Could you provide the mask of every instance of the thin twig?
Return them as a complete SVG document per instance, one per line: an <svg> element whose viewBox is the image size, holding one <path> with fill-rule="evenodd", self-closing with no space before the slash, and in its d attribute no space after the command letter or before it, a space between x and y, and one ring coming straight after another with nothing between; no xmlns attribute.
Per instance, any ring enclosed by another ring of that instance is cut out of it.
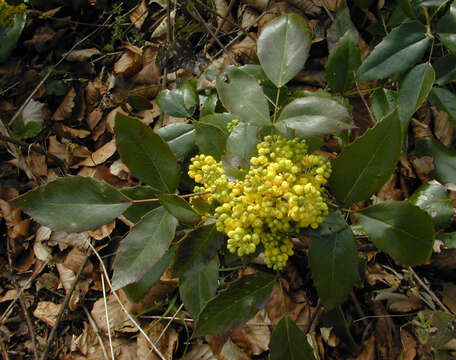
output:
<svg viewBox="0 0 456 360"><path fill-rule="evenodd" d="M96 335L102 349L103 354L105 358L105 360L110 360L102 337L100 333L100 331L96 323L87 308L83 305L82 306L82 307L84 311L85 312L90 324L92 327Z"/></svg>
<svg viewBox="0 0 456 360"><path fill-rule="evenodd" d="M105 314L107 326L108 336L111 354L112 359L115 359L113 346L112 341L111 331L107 303L106 295L105 282L103 274L100 274L102 282L103 297L104 301Z"/></svg>
<svg viewBox="0 0 456 360"><path fill-rule="evenodd" d="M87 241L88 245L89 245L101 264L103 271L106 280L111 289L112 293L124 312L132 323L136 326L139 331L145 338L152 347L161 360L167 360L164 356L152 341L150 338L134 318L125 307L120 299L117 294L116 291L112 290L112 285L109 278L106 268L102 259L98 252L91 243L90 241Z"/></svg>
<svg viewBox="0 0 456 360"><path fill-rule="evenodd" d="M319 299L317 304L314 317L311 320L309 327L308 333L310 333L314 332L316 328L323 313L323 309L321 305L320 299Z"/></svg>
<svg viewBox="0 0 456 360"><path fill-rule="evenodd" d="M237 0L230 0L230 2L226 10L224 17L220 23L218 25L214 34L215 36L216 38L226 22L226 20L231 12L232 9L236 1ZM212 46L214 42L214 38L211 38L207 47L205 51L207 51Z"/></svg>
<svg viewBox="0 0 456 360"><path fill-rule="evenodd" d="M62 18L51 16L46 15L44 12L37 10L32 9L28 9L27 8L26 13L32 15L38 15L39 20L40 19L47 20L47 19L51 20L58 21L79 25L91 27L110 27L110 25L98 24L82 22L77 21L68 19L66 18Z"/></svg>
<svg viewBox="0 0 456 360"><path fill-rule="evenodd" d="M57 329L61 321L63 314L66 310L68 306L73 292L86 265L87 265L90 255L90 249L87 254L76 275L71 287L67 293L57 315L55 323L48 337L45 349L41 356L40 360L45 360L47 357L50 350L52 344L57 333Z"/></svg>
<svg viewBox="0 0 456 360"><path fill-rule="evenodd" d="M0 346L2 354L4 360L8 360L10 359L8 354L7 349L5 345L2 337L0 335Z"/></svg>
<svg viewBox="0 0 456 360"><path fill-rule="evenodd" d="M436 295L424 282L414 271L410 266L409 270L415 279L418 283L431 297L439 306L443 311L451 315L454 315L441 301Z"/></svg>
<svg viewBox="0 0 456 360"><path fill-rule="evenodd" d="M358 93L358 94L360 97L368 112L370 121L372 126L376 124L375 118L368 104L360 90L358 82L355 82Z"/></svg>
<svg viewBox="0 0 456 360"><path fill-rule="evenodd" d="M354 292L355 291L351 291L350 295L353 302L357 311L361 318L365 326L368 326L368 321L364 318L366 318L366 316Z"/></svg>
<svg viewBox="0 0 456 360"><path fill-rule="evenodd" d="M162 200L155 198L152 199L147 199L133 200L129 201L133 204L146 203L154 202L158 202ZM211 191L206 191L204 192L195 193L182 195L178 196L181 198L186 198L199 196L204 195L211 193Z"/></svg>
<svg viewBox="0 0 456 360"><path fill-rule="evenodd" d="M144 315L146 316L141 316L141 318L148 319L168 320L178 321L187 322L195 322L195 320L193 319L188 318L172 317L155 316L154 316Z"/></svg>
<svg viewBox="0 0 456 360"><path fill-rule="evenodd" d="M169 327L176 317L177 315L182 309L184 305L183 302L179 307L175 313L168 322L158 337L155 341L155 344L157 344L163 335Z"/></svg>

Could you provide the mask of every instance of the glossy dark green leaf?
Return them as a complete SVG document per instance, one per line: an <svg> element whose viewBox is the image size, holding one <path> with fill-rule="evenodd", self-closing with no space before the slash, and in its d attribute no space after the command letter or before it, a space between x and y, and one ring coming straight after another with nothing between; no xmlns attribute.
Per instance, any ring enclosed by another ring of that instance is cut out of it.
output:
<svg viewBox="0 0 456 360"><path fill-rule="evenodd" d="M432 180L418 188L408 200L413 204L424 210L431 216L436 228L444 228L451 223L451 219L454 214L453 204L445 187L435 180Z"/></svg>
<svg viewBox="0 0 456 360"><path fill-rule="evenodd" d="M197 105L199 104L199 98L196 87L196 81L192 82L185 79L183 83L180 88L181 88L184 102L184 105L186 109L192 109Z"/></svg>
<svg viewBox="0 0 456 360"><path fill-rule="evenodd" d="M424 102L432 88L435 78L435 73L430 63L424 63L414 67L407 75L402 82L398 94L398 112L401 123L401 129L404 134L406 131L409 121L413 115Z"/></svg>
<svg viewBox="0 0 456 360"><path fill-rule="evenodd" d="M330 310L343 303L348 297L353 287L359 280L357 245L350 227L339 213L333 211L325 220L318 230L311 231L310 235L312 239L309 251L309 262L313 280L322 303L326 310Z"/></svg>
<svg viewBox="0 0 456 360"><path fill-rule="evenodd" d="M280 88L297 75L304 65L308 57L311 44L311 33L304 19L298 15L291 13L280 17L268 23L262 30L257 42L257 52L259 60L267 76L276 86Z"/></svg>
<svg viewBox="0 0 456 360"><path fill-rule="evenodd" d="M415 152L418 157L425 156L431 156L434 161L434 165L435 169L432 173L436 180L444 184L449 183L456 183L456 153L445 146L437 140L433 138L426 137L426 138L417 139L415 145Z"/></svg>
<svg viewBox="0 0 456 360"><path fill-rule="evenodd" d="M256 78L258 81L263 82L268 80L268 78L265 73L261 65L249 64L238 67L240 68L241 70Z"/></svg>
<svg viewBox="0 0 456 360"><path fill-rule="evenodd" d="M190 313L194 319L197 319L199 314L208 301L215 296L218 286L218 271L219 265L217 255L204 267L199 271L189 276L184 276L179 279L179 294L186 308Z"/></svg>
<svg viewBox="0 0 456 360"><path fill-rule="evenodd" d="M352 31L347 31L340 40L340 41L330 54L328 60L326 67L326 78L329 86L334 92L342 93L353 88L355 85L355 75L361 63L361 58L360 49L357 41L357 37Z"/></svg>
<svg viewBox="0 0 456 360"><path fill-rule="evenodd" d="M415 10L414 9L412 5L411 0L398 0L398 4L399 6L406 15L411 19L415 20L416 18Z"/></svg>
<svg viewBox="0 0 456 360"><path fill-rule="evenodd" d="M168 249L174 237L177 224L177 219L169 213L162 207L158 207L147 214L134 226L126 237L121 241L114 264L114 272L112 280L113 291L119 289L129 284L136 282L142 278L153 266L159 262Z"/></svg>
<svg viewBox="0 0 456 360"><path fill-rule="evenodd" d="M220 160L225 151L226 147L227 135L221 130L217 126L204 123L200 122L195 122L196 138L196 143L201 153L213 156L216 160Z"/></svg>
<svg viewBox="0 0 456 360"><path fill-rule="evenodd" d="M306 335L301 331L288 315L284 315L280 321L273 330L269 346L270 350L270 360L313 360L315 359L312 348L307 341Z"/></svg>
<svg viewBox="0 0 456 360"><path fill-rule="evenodd" d="M224 240L224 235L216 230L215 224L211 224L203 226L192 231L180 242L176 255L175 262L173 268L173 276L179 277L184 276L189 276L199 271L208 264L222 245Z"/></svg>
<svg viewBox="0 0 456 360"><path fill-rule="evenodd" d="M131 204L131 200L109 184L86 177L70 176L56 180L29 192L15 199L11 203L28 214L39 223L48 227L55 231L63 231L71 233L97 229L113 220L124 212Z"/></svg>
<svg viewBox="0 0 456 360"><path fill-rule="evenodd" d="M130 284L123 287L123 290L130 300L137 303L147 295L152 287L159 281L161 276L170 265L174 257L176 246L171 246L156 264L151 267L144 275L139 281Z"/></svg>
<svg viewBox="0 0 456 360"><path fill-rule="evenodd" d="M439 85L444 85L456 80L456 54L451 54L451 53L439 58L433 63L436 74L436 79L435 83Z"/></svg>
<svg viewBox="0 0 456 360"><path fill-rule="evenodd" d="M142 96L131 95L133 96L128 96L127 100L128 104L132 106L133 110L138 112L141 111L153 108L153 104L146 98Z"/></svg>
<svg viewBox="0 0 456 360"><path fill-rule="evenodd" d="M256 126L244 123L239 123L233 130L228 138L226 146L226 157L224 158L224 162L229 158L231 164L235 163L238 164L238 169L247 169L250 165L250 158L257 154L256 146L259 142L258 135L258 129Z"/></svg>
<svg viewBox="0 0 456 360"><path fill-rule="evenodd" d="M446 15L441 18L437 24L436 29L438 35L441 41L446 48L453 53L456 53L456 6L452 5L449 11Z"/></svg>
<svg viewBox="0 0 456 360"><path fill-rule="evenodd" d="M199 222L201 218L185 200L177 195L171 194L158 194L158 198L163 206L174 216L181 222L184 224L195 224Z"/></svg>
<svg viewBox="0 0 456 360"><path fill-rule="evenodd" d="M444 88L433 88L430 95L429 99L431 103L436 106L440 110L447 112L449 116L449 120L456 126L456 95L450 91Z"/></svg>
<svg viewBox="0 0 456 360"><path fill-rule="evenodd" d="M429 260L434 242L434 226L431 217L423 210L409 202L385 201L385 202L366 208L356 212L356 216L360 222L368 236L378 249L387 253L395 260L405 265L414 266L425 263Z"/></svg>
<svg viewBox="0 0 456 360"><path fill-rule="evenodd" d="M14 15L13 25L8 27L0 27L0 41L2 45L0 48L0 63L5 62L8 58L16 45L25 26L27 17L25 12Z"/></svg>
<svg viewBox="0 0 456 360"><path fill-rule="evenodd" d="M283 109L279 117L276 125L280 132L284 132L288 129L294 130L296 136L304 138L309 138L326 134L335 133L352 128L353 126L350 122L350 115L344 106L333 100L316 96L310 97L299 98L293 101Z"/></svg>
<svg viewBox="0 0 456 360"><path fill-rule="evenodd" d="M395 91L382 88L375 90L372 94L370 98L372 111L376 120L379 121L396 109L397 105L397 97L398 95L396 91Z"/></svg>
<svg viewBox="0 0 456 360"><path fill-rule="evenodd" d="M358 37L359 36L358 32L351 19L350 14L350 9L348 8L345 0L340 1L335 20L328 29L327 34L327 41L330 54L338 44L340 40L348 30Z"/></svg>
<svg viewBox="0 0 456 360"><path fill-rule="evenodd" d="M402 24L391 31L374 49L367 59L361 65L358 71L358 81L364 81L375 80L384 78L395 73L401 72L409 68L419 61L423 56L431 40L426 35L426 30L425 26L418 22L411 22Z"/></svg>
<svg viewBox="0 0 456 360"><path fill-rule="evenodd" d="M258 272L252 275L246 275L238 280L231 283L229 287L214 298L205 306L199 316L196 326L195 336L202 336L212 334L220 334L246 322L250 319L260 310L264 307L272 291L273 286L275 282L275 276L271 274L263 272Z"/></svg>
<svg viewBox="0 0 456 360"><path fill-rule="evenodd" d="M150 128L139 120L125 116L117 113L115 126L116 142L117 149L123 162L131 171L133 175L156 190L162 192L172 193L176 190L180 177L180 168L174 155L170 149L169 145L157 134Z"/></svg>
<svg viewBox="0 0 456 360"><path fill-rule="evenodd" d="M395 168L400 155L401 141L401 132L396 110L377 124L374 128L368 130L351 144L344 148L343 152L333 161L332 166L333 170L329 181L330 187L337 200L346 206L349 206L355 202L368 199L388 180Z"/></svg>
<svg viewBox="0 0 456 360"><path fill-rule="evenodd" d="M171 90L166 89L161 91L157 96L156 101L161 110L165 113L175 117L183 118L191 116L193 114L194 108L187 108L185 104L183 91L179 89Z"/></svg>
<svg viewBox="0 0 456 360"><path fill-rule="evenodd" d="M171 150L175 155L177 159L182 159L191 151L195 144L196 132L192 124L182 123L174 123L163 127L157 130L157 134L164 140L167 142Z"/></svg>
<svg viewBox="0 0 456 360"><path fill-rule="evenodd" d="M354 340L352 335L350 331L349 325L346 319L341 307L339 306L331 310L325 312L323 317L322 326L327 327L333 327L334 331L337 336L353 353L357 353L360 351L358 346Z"/></svg>
<svg viewBox="0 0 456 360"><path fill-rule="evenodd" d="M230 122L234 120L235 118L232 114L228 113L214 113L216 114L207 115L209 116L200 117L199 122L200 122L212 125L217 127L218 128L227 136L229 135L227 128L227 126Z"/></svg>
<svg viewBox="0 0 456 360"><path fill-rule="evenodd" d="M156 201L157 202L149 202L132 204L122 215L126 217L130 222L136 223L147 213L152 210L160 206L160 202ZM133 200L156 199L157 197L157 192L150 187L137 185L139 186L123 188L120 191L129 198Z"/></svg>
<svg viewBox="0 0 456 360"><path fill-rule="evenodd" d="M271 121L269 115L269 108L262 89L255 78L243 71L235 67L229 66L226 71L229 82L224 82L218 77L216 83L216 87L221 101L225 108L241 121L255 125L260 127L270 125Z"/></svg>

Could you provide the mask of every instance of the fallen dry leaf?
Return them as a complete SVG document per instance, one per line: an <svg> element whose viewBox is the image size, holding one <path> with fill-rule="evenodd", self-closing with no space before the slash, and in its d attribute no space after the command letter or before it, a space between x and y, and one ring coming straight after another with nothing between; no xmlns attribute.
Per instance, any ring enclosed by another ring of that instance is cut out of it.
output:
<svg viewBox="0 0 456 360"><path fill-rule="evenodd" d="M401 337L402 349L401 353L398 357L402 360L413 360L417 354L416 347L417 347L417 343L414 337L408 332L405 329L401 328L401 334L400 332Z"/></svg>
<svg viewBox="0 0 456 360"><path fill-rule="evenodd" d="M48 243L50 246L59 245L60 250L64 250L70 246L74 246L83 249L87 249L90 238L87 232L77 233L53 232Z"/></svg>
<svg viewBox="0 0 456 360"><path fill-rule="evenodd" d="M217 359L214 355L209 345L198 342L197 344L192 346L191 350L187 354L182 360L217 360Z"/></svg>
<svg viewBox="0 0 456 360"><path fill-rule="evenodd" d="M154 326L151 330L147 332L151 341L156 342L160 337L160 340L155 344L163 356L168 360L172 360L174 352L177 348L179 340L177 332L170 325L166 330L163 335L162 333L165 329L165 325L161 322ZM150 344L142 334L140 334L137 339L137 358L143 360L158 360L160 359L152 349ZM144 327L149 329L150 324Z"/></svg>
<svg viewBox="0 0 456 360"><path fill-rule="evenodd" d="M375 342L375 335L372 335L363 345L363 350L360 355L355 359L357 360L375 360L377 359L376 355Z"/></svg>
<svg viewBox="0 0 456 360"><path fill-rule="evenodd" d="M445 282L443 285L443 290L441 291L443 303L454 313L452 314L456 314L456 285L453 283Z"/></svg>
<svg viewBox="0 0 456 360"><path fill-rule="evenodd" d="M81 139L85 138L91 134L91 132L87 130L81 129L75 129L65 125L59 122L58 126L58 130L61 135L66 137L77 138Z"/></svg>
<svg viewBox="0 0 456 360"><path fill-rule="evenodd" d="M61 305L48 301L40 301L37 305L36 309L34 310L33 315L40 320L52 327L55 325L57 316L59 312Z"/></svg>
<svg viewBox="0 0 456 360"><path fill-rule="evenodd" d="M76 168L82 166L87 166L89 167L96 166L103 163L113 155L116 151L116 146L115 139L112 140L105 144L85 159L82 161L72 166L72 168Z"/></svg>
<svg viewBox="0 0 456 360"><path fill-rule="evenodd" d="M167 33L168 25L168 17L164 15L163 19L155 29L151 35L151 39L159 38ZM170 16L171 23L174 23L175 18L176 10L172 10Z"/></svg>
<svg viewBox="0 0 456 360"><path fill-rule="evenodd" d="M137 347L135 341L125 339L121 338L114 338L112 341L114 352L114 356L115 360L139 360L136 355L136 349ZM106 360L106 358L101 347L102 346L97 346L94 351L89 353L85 359L90 360ZM109 345L108 341L105 341L105 347L109 350Z"/></svg>
<svg viewBox="0 0 456 360"><path fill-rule="evenodd" d="M46 263L52 260L52 255L50 247L49 247L45 245L40 241L35 241L34 243L33 250L36 257L41 261Z"/></svg>
<svg viewBox="0 0 456 360"><path fill-rule="evenodd" d="M254 318L250 319L246 324L238 327L233 330L231 336L232 341L239 347L245 351L249 356L254 355L259 355L269 349L269 345L271 334L268 324L270 324L270 320L267 316L266 312L263 310L256 314Z"/></svg>
<svg viewBox="0 0 456 360"><path fill-rule="evenodd" d="M102 226L94 231L88 231L88 233L93 239L97 240L101 240L107 237L111 234L115 227L115 221L114 221Z"/></svg>
<svg viewBox="0 0 456 360"><path fill-rule="evenodd" d="M133 77L133 81L140 84L149 84L147 85L159 84L161 76L161 71L156 65L156 57L159 50L155 47L147 46L143 51L143 66L141 70Z"/></svg>
<svg viewBox="0 0 456 360"><path fill-rule="evenodd" d="M217 359L220 360L250 360L250 357L245 354L240 348L229 339L228 339L223 346L221 351L220 354L216 355Z"/></svg>
<svg viewBox="0 0 456 360"><path fill-rule="evenodd" d="M71 51L66 54L66 60L72 62L77 61L81 62L85 61L89 59L93 56L102 54L98 49L94 48L89 48L87 49L83 49L75 50Z"/></svg>
<svg viewBox="0 0 456 360"><path fill-rule="evenodd" d="M146 4L144 0L141 1L141 2L129 16L129 18L131 22L137 29L141 29L142 26L148 15L148 10Z"/></svg>
<svg viewBox="0 0 456 360"><path fill-rule="evenodd" d="M138 70L141 64L142 59L140 55L132 51L126 50L117 61L114 65L114 70L115 74L127 76Z"/></svg>
<svg viewBox="0 0 456 360"><path fill-rule="evenodd" d="M128 317L122 309L120 305L115 298L113 294L109 294L106 299L107 307L108 311L109 321L111 331L125 332L128 333L133 332L137 332L137 329L134 324L130 321ZM108 327L106 319L104 298L100 297L95 303L91 312L91 314L99 329L105 333L108 331Z"/></svg>
<svg viewBox="0 0 456 360"><path fill-rule="evenodd" d="M75 92L74 88L71 88L68 92L63 100L53 115L51 119L52 120L57 121L61 121L67 119L71 116L75 103L76 92Z"/></svg>

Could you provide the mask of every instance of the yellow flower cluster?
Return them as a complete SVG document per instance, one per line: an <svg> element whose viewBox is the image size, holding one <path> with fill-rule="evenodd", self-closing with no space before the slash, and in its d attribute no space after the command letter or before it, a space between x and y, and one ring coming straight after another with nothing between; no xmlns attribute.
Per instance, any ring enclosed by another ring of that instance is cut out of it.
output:
<svg viewBox="0 0 456 360"><path fill-rule="evenodd" d="M289 256L293 255L293 246L288 234L304 227L316 228L324 219L328 212L323 186L331 173L330 163L320 156L308 154L306 142L301 139L288 140L280 136L265 136L264 141L257 145L258 156L250 158L250 167L247 174L243 180L229 180L220 162L216 162L212 156L200 155L194 157L189 168L189 176L202 185L195 187L195 191L211 191L203 197L206 202L213 205L217 230L225 233L228 237L227 247L230 252L236 252L240 256L254 253L261 242L264 246L265 262L268 267L280 270L285 266Z"/></svg>
<svg viewBox="0 0 456 360"><path fill-rule="evenodd" d="M0 27L4 28L9 27L13 25L14 17L16 14L20 14L24 12L26 8L25 4L16 5L12 5L8 4L5 0L0 0Z"/></svg>

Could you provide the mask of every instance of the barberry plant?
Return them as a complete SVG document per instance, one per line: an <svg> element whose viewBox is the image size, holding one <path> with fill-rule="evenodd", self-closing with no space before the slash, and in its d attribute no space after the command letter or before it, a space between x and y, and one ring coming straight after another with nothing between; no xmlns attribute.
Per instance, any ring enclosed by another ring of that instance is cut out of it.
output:
<svg viewBox="0 0 456 360"><path fill-rule="evenodd" d="M0 41L2 45L0 48L0 63L7 60L15 46L25 26L26 18L25 10L26 8L25 4L11 5L5 0L0 0Z"/></svg>
<svg viewBox="0 0 456 360"><path fill-rule="evenodd" d="M324 308L342 332L343 313L340 306L360 280L361 262L348 214L362 226L362 233L381 250L403 265L414 266L429 261L434 241L434 227L446 228L453 211L448 205L446 188L437 182L419 189L411 200L382 202L357 211L348 208L360 201L368 201L392 175L405 144L406 128L413 113L428 95L432 86L427 65L410 70L422 74L421 86L410 109L398 109L396 101L401 102L401 89L397 100L385 89L372 95L372 110L377 118L374 126L349 144L352 122L351 109L343 95L355 87L356 75L363 80L373 80L372 68L379 67L375 72L379 78L389 75L390 62L404 63L399 59L393 60L377 49L362 63L355 32L346 10L342 5L332 32L342 31L339 42L333 43L326 71L329 86L333 92L294 92L286 86L304 67L311 44L311 35L304 19L294 14L284 15L264 26L257 43L258 65L229 66L214 79L209 71L201 76L207 81L183 80L177 89L161 91L156 100L163 112L175 117L187 118L189 122L172 124L155 131L137 119L119 114L115 124L116 145L122 161L142 184L131 188L117 189L104 182L77 176L61 178L21 196L12 202L39 222L57 231L78 232L96 229L122 215L135 225L120 244L116 257L112 282L114 290L123 289L133 301L139 301L171 265L173 276L178 277L180 298L196 321L195 336L221 333L247 321L265 306L277 279L297 250L294 245L304 236L312 240L305 252L314 284ZM313 359L314 355L304 336L287 314L274 329L270 346L272 359L302 358ZM242 276L217 295L219 282L218 273L220 266L245 266L256 258L257 273ZM337 155L319 150L328 137L336 138L342 151ZM438 165L442 183L455 172ZM418 30L418 25L406 21L402 26L409 30ZM408 84L408 74L403 83L407 93L417 90ZM401 47L394 41L377 47L393 46L393 53ZM203 86L215 79L215 89ZM410 63L393 71L403 71L414 64ZM176 238L177 229L182 235Z"/></svg>

